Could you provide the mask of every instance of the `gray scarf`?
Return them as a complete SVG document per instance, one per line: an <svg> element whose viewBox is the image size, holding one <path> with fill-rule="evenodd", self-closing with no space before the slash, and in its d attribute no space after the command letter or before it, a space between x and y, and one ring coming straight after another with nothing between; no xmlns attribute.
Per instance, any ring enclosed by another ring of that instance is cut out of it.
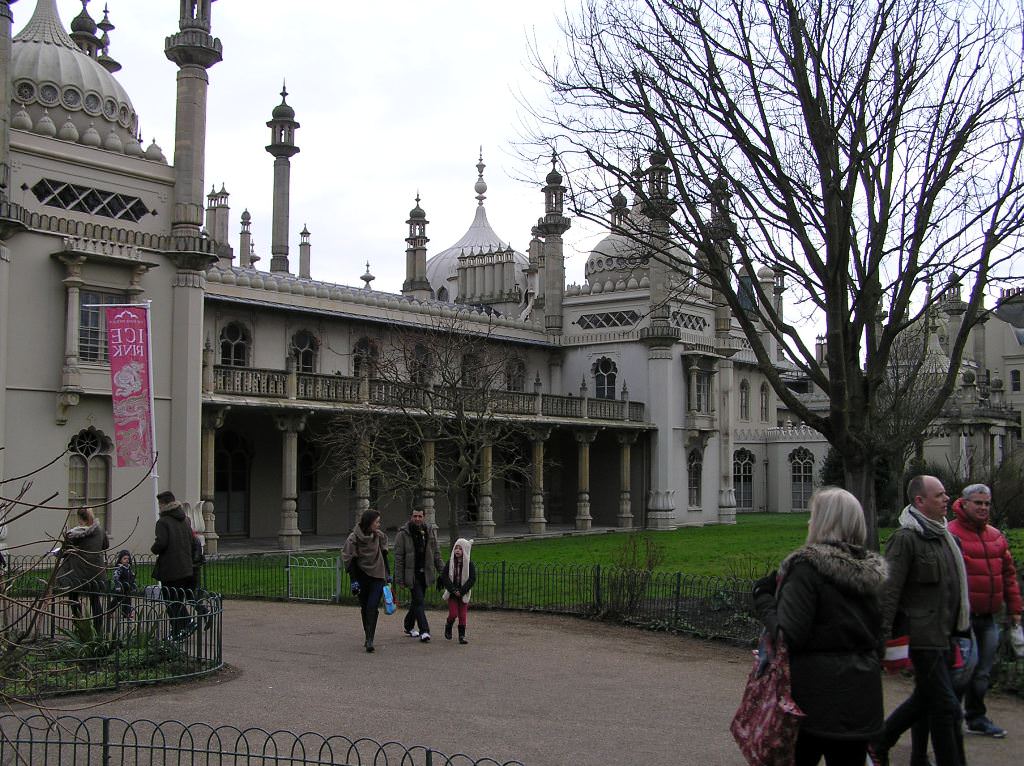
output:
<svg viewBox="0 0 1024 766"><path fill-rule="evenodd" d="M962 552L953 535L948 531L946 519L939 522L932 520L915 509L912 505L908 505L901 513L899 519L899 527L910 529L923 535L927 529L934 535L942 537L953 553L953 559L956 563L959 580L960 606L957 618L956 627L958 632L965 632L970 626L970 617L969 596L966 571Z"/></svg>

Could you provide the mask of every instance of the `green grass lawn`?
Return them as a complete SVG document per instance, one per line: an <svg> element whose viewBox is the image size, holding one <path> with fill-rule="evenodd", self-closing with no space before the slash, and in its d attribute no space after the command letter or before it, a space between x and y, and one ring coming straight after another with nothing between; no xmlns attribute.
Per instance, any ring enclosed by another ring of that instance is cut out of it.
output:
<svg viewBox="0 0 1024 766"><path fill-rule="evenodd" d="M703 575L758 577L774 567L806 538L808 514L745 514L738 517L737 524L682 528L664 532L648 531L633 533L654 542L663 555L658 571ZM609 534L566 537L476 545L473 550L473 561L483 563L503 560L511 563L554 564L616 564L628 535L616 533Z"/></svg>

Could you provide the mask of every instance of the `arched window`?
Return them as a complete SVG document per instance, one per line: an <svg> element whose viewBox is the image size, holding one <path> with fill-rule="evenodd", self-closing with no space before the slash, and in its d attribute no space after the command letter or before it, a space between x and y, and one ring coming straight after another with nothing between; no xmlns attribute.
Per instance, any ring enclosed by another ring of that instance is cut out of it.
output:
<svg viewBox="0 0 1024 766"><path fill-rule="evenodd" d="M701 507L702 484L702 474L703 464L701 451L694 449L689 452L687 464L688 476L688 504L690 508L697 508Z"/></svg>
<svg viewBox="0 0 1024 766"><path fill-rule="evenodd" d="M245 441L233 431L218 431L216 437L214 483L215 528L218 535L246 535L249 531L249 499L251 450Z"/></svg>
<svg viewBox="0 0 1024 766"><path fill-rule="evenodd" d="M523 360L519 358L511 358L506 362L505 371L505 382L507 391L521 392L525 391L526 366Z"/></svg>
<svg viewBox="0 0 1024 766"><path fill-rule="evenodd" d="M413 348L409 361L409 370L411 382L416 385L426 385L431 381L432 375L432 356L430 351L425 345L417 343Z"/></svg>
<svg viewBox="0 0 1024 766"><path fill-rule="evenodd" d="M224 327L220 334L220 364L226 366L245 367L249 365L249 351L250 341L248 333L243 325L237 322L231 322Z"/></svg>
<svg viewBox="0 0 1024 766"><path fill-rule="evenodd" d="M762 383L760 387L760 420L763 422L770 422L770 395L768 383Z"/></svg>
<svg viewBox="0 0 1024 766"><path fill-rule="evenodd" d="M746 449L741 449L734 452L733 463L733 477L737 511L753 511L753 473L754 457L753 453Z"/></svg>
<svg viewBox="0 0 1024 766"><path fill-rule="evenodd" d="M319 344L315 336L309 330L301 330L294 335L291 342L291 352L295 360L295 367L297 373L314 373L316 369L317 354Z"/></svg>
<svg viewBox="0 0 1024 766"><path fill-rule="evenodd" d="M1011 370L1010 375L1010 387L1012 392L1021 392L1021 374L1020 370Z"/></svg>
<svg viewBox="0 0 1024 766"><path fill-rule="evenodd" d="M741 381L739 389L739 415L740 419L745 421L750 420L750 385L747 379Z"/></svg>
<svg viewBox="0 0 1024 766"><path fill-rule="evenodd" d="M73 507L82 507L87 506L93 508L96 518L104 529L109 532L109 516L107 503L109 499L112 441L101 431L91 427L81 431L72 438L68 444L69 458L68 481L68 506Z"/></svg>
<svg viewBox="0 0 1024 766"><path fill-rule="evenodd" d="M809 499L813 491L813 478L814 456L806 447L799 447L790 453L789 460L791 464L792 500L792 511L799 511L807 510Z"/></svg>
<svg viewBox="0 0 1024 766"><path fill-rule="evenodd" d="M440 287L437 292L437 300L443 302L447 302L449 299L449 293L446 287Z"/></svg>
<svg viewBox="0 0 1024 766"><path fill-rule="evenodd" d="M353 375L358 378L365 374L371 379L377 376L379 361L379 348L376 342L364 336L357 341L353 350Z"/></svg>
<svg viewBox="0 0 1024 766"><path fill-rule="evenodd" d="M460 374L460 383L462 387L473 388L478 387L481 383L481 359L479 355L475 353L467 353L462 358Z"/></svg>
<svg viewBox="0 0 1024 766"><path fill-rule="evenodd" d="M592 372L594 376L595 386L595 397L601 399L616 399L616 380L617 366L612 360L606 357L596 360L592 366Z"/></svg>

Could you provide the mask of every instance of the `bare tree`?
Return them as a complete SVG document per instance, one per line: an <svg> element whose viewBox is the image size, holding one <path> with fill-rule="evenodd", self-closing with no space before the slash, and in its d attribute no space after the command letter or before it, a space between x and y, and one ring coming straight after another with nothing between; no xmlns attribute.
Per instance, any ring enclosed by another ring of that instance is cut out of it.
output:
<svg viewBox="0 0 1024 766"><path fill-rule="evenodd" d="M370 341L357 351L356 368L365 405L335 416L319 438L327 461L336 467L335 475L346 479L354 473L360 480L421 507L433 505L434 497L445 497L448 509L448 532L451 544L459 537L460 519L467 504L476 504L483 523L490 512L491 485L497 482L521 484L529 474L522 447L527 431L527 416L534 413L534 396L524 393L526 362L506 345L494 342L489 327L472 323L459 316L436 317L429 326L418 328L391 327L386 337Z"/></svg>
<svg viewBox="0 0 1024 766"><path fill-rule="evenodd" d="M900 451L923 432L953 390L970 331L984 314L984 295L1011 272L1022 242L1022 7L993 0L867 0L587 0L578 15L564 22L567 53L549 61L535 51L536 66L552 92L551 106L537 107L531 144L560 149L575 215L597 220L616 188L629 190L640 205L618 230L650 248L652 258L713 290L713 302L728 307L778 396L792 412L823 434L843 458L846 485L865 506L872 540L877 542L872 476L875 460ZM928 283L966 286L944 294L948 335L941 374L924 364L931 343L904 343L901 353L916 348L919 364L905 364L899 377L888 372L903 333L931 327ZM828 397L822 412L788 389L786 369L794 367ZM828 343L823 362L803 336L809 326ZM787 288L799 316L784 316L778 293ZM693 272L673 248L679 243L693 255ZM914 370L929 370L925 400ZM640 153L650 152L650 168L638 173ZM893 411L910 398L915 407Z"/></svg>

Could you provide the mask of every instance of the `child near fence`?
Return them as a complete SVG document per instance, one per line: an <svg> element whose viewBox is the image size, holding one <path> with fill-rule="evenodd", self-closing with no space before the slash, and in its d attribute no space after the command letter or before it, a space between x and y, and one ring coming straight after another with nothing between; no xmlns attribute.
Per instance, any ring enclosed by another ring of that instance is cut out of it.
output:
<svg viewBox="0 0 1024 766"><path fill-rule="evenodd" d="M120 609L121 618L128 620L133 618L131 595L135 592L136 584L136 575L134 569L134 563L130 552L126 549L118 552L112 579L111 595L111 612Z"/></svg>
<svg viewBox="0 0 1024 766"><path fill-rule="evenodd" d="M472 541L459 537L454 546L449 560L442 569L439 579L439 586L444 590L444 596L447 600L449 612L444 633L446 639L451 640L453 623L458 619L459 644L467 644L466 631L470 593L476 578L475 568L470 559L470 552Z"/></svg>

